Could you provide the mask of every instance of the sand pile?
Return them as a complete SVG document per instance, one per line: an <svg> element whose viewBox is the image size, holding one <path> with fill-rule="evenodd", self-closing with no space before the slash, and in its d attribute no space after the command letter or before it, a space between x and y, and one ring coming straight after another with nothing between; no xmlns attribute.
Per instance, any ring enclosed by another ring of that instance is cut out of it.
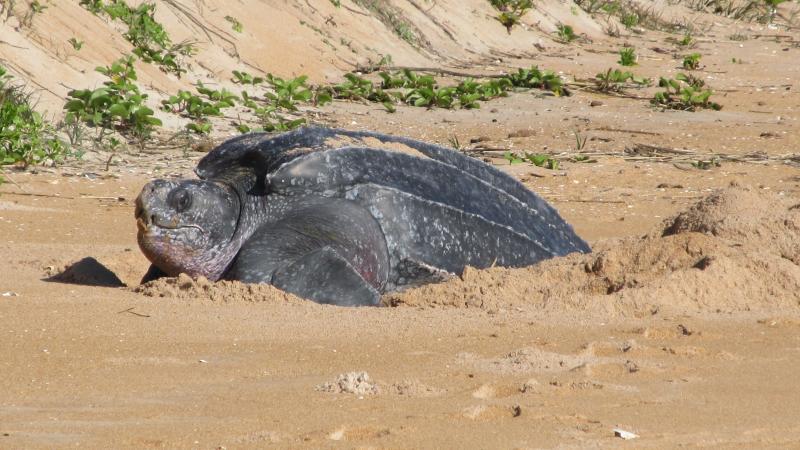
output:
<svg viewBox="0 0 800 450"><path fill-rule="evenodd" d="M338 375L334 381L326 382L316 386L317 391L341 394L351 394L359 396L385 394L410 397L434 397L444 394L446 390L427 385L417 380L404 380L393 383L385 383L373 381L367 372L359 371L345 373Z"/></svg>
<svg viewBox="0 0 800 450"><path fill-rule="evenodd" d="M734 186L714 193L688 210L666 221L646 236L602 242L595 245L595 253L554 259L533 267L517 269L466 270L462 276L443 283L385 296L384 303L393 306L477 308L492 310L515 308L608 316L644 316L660 313L677 314L800 311L800 203L769 192Z"/></svg>
<svg viewBox="0 0 800 450"><path fill-rule="evenodd" d="M358 395L367 395L378 394L380 391L380 387L371 381L370 376L365 372L349 372L338 376L335 381L324 383L316 387L316 390L325 392L353 394Z"/></svg>
<svg viewBox="0 0 800 450"><path fill-rule="evenodd" d="M280 302L304 303L308 302L288 293L282 291L270 285L246 284L238 282L224 281L213 283L203 277L194 280L187 275L182 274L176 278L163 278L143 284L134 288L133 291L150 297L155 297L184 300L191 300L202 299L220 303L226 303L239 301L258 302Z"/></svg>

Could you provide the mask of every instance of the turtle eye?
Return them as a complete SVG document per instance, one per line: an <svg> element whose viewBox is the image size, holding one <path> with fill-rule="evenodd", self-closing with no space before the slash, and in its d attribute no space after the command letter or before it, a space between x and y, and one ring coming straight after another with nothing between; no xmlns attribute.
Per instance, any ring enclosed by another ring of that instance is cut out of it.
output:
<svg viewBox="0 0 800 450"><path fill-rule="evenodd" d="M192 202L192 196L190 192L185 189L174 190L172 197L171 202L173 206L177 212L184 212L191 206Z"/></svg>

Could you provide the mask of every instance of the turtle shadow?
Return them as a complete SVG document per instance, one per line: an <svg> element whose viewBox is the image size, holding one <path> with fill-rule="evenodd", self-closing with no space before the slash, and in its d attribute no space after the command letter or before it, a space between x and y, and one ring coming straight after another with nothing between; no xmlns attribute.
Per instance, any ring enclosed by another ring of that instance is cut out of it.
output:
<svg viewBox="0 0 800 450"><path fill-rule="evenodd" d="M44 281L88 286L103 287L125 287L127 286L116 274L94 258L92 257L86 257L76 262L71 264L59 273L44 279Z"/></svg>

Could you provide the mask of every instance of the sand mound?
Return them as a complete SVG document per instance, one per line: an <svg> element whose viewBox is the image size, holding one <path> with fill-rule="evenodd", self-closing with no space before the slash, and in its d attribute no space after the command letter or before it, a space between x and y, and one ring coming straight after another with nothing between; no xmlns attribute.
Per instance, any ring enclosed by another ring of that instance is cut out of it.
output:
<svg viewBox="0 0 800 450"><path fill-rule="evenodd" d="M305 303L308 302L269 285L247 284L230 281L222 281L213 283L202 277L195 280L184 273L176 278L163 278L143 284L134 288L133 291L147 296L185 300L205 299L215 302L226 303L239 301L258 302L282 302Z"/></svg>
<svg viewBox="0 0 800 450"><path fill-rule="evenodd" d="M315 388L319 391L337 393L344 393L358 395L371 395L380 393L380 387L371 381L367 372L350 372L348 373L340 374L335 381L321 384Z"/></svg>
<svg viewBox="0 0 800 450"><path fill-rule="evenodd" d="M385 296L384 303L394 306L479 308L490 310L514 308L585 314L593 317L616 316L644 316L660 313L677 314L800 311L800 206L776 194L735 186L714 193L688 210L666 221L658 228L644 237L606 241L595 246L595 252L588 255L573 255L548 261L533 267L517 269L466 270L462 276L443 283Z"/></svg>
<svg viewBox="0 0 800 450"><path fill-rule="evenodd" d="M404 380L390 384L374 382L367 372L349 372L338 375L334 381L321 384L316 386L316 391L335 393L339 394L368 395L386 394L409 397L435 397L446 393L446 390L427 385L417 380Z"/></svg>
<svg viewBox="0 0 800 450"><path fill-rule="evenodd" d="M800 231L800 201L793 202L774 194L771 195L748 189L734 187L711 195L685 212L679 214L664 226L662 236L668 236L691 232L695 232L707 234L734 242L752 251L761 250L778 255L800 265L800 241L797 236Z"/></svg>

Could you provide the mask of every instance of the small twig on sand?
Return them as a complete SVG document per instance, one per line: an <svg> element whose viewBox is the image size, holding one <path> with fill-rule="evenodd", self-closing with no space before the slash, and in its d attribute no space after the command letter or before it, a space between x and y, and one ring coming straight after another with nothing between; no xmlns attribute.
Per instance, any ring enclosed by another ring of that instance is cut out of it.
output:
<svg viewBox="0 0 800 450"><path fill-rule="evenodd" d="M463 152L470 154L476 154L497 153L502 155L502 154L511 150L509 148L493 147L476 147L471 149L464 149Z"/></svg>
<svg viewBox="0 0 800 450"><path fill-rule="evenodd" d="M620 200L613 200L591 199L581 199L565 199L561 200L557 199L553 199L554 202L569 202L588 203L592 203L615 204L626 204L627 202Z"/></svg>
<svg viewBox="0 0 800 450"><path fill-rule="evenodd" d="M637 143L631 148L626 148L625 153L627 154L641 156L659 156L665 154L690 155L690 154L696 153L690 150L677 149L647 144Z"/></svg>
<svg viewBox="0 0 800 450"><path fill-rule="evenodd" d="M69 199L74 200L75 198L70 196L66 196L46 194L37 193L23 192L3 192L3 195L24 196L38 197L42 197L62 199Z"/></svg>
<svg viewBox="0 0 800 450"><path fill-rule="evenodd" d="M106 162L105 167L105 171L108 172L110 168L110 163L111 165L112 160L116 154L112 152Z"/></svg>
<svg viewBox="0 0 800 450"><path fill-rule="evenodd" d="M704 161L713 159L723 162L734 162L756 164L766 164L774 162L792 165L800 165L800 154L769 155L763 152L753 152L740 155L734 155L722 153L707 153L691 150L670 148L638 143L624 150L624 159L630 161L648 161L674 163ZM688 168L676 167L683 170Z"/></svg>
<svg viewBox="0 0 800 450"><path fill-rule="evenodd" d="M479 74L443 69L439 68L423 67L395 66L388 66L386 67L380 67L379 70L396 71L409 70L413 72L424 72L441 75L446 75L460 77L467 77L479 79L484 78L499 78L506 77L508 74Z"/></svg>
<svg viewBox="0 0 800 450"><path fill-rule="evenodd" d="M606 126L603 126L596 129L599 131L605 131L623 133L640 134L645 135L660 136L663 134L656 132L643 131L623 129L614 128Z"/></svg>
<svg viewBox="0 0 800 450"><path fill-rule="evenodd" d="M17 187L21 190L27 193L31 192L25 187L21 185L13 179L10 174L6 173L3 173L4 178L6 178L9 182Z"/></svg>
<svg viewBox="0 0 800 450"><path fill-rule="evenodd" d="M106 200L112 200L121 202L126 200L125 199L125 198L121 196L97 196L85 195L81 195L81 197L79 198L85 199Z"/></svg>
<svg viewBox="0 0 800 450"><path fill-rule="evenodd" d="M139 317L147 318L151 317L150 315L138 313L132 310L136 307L132 307L122 311L120 311L116 314L128 313Z"/></svg>

